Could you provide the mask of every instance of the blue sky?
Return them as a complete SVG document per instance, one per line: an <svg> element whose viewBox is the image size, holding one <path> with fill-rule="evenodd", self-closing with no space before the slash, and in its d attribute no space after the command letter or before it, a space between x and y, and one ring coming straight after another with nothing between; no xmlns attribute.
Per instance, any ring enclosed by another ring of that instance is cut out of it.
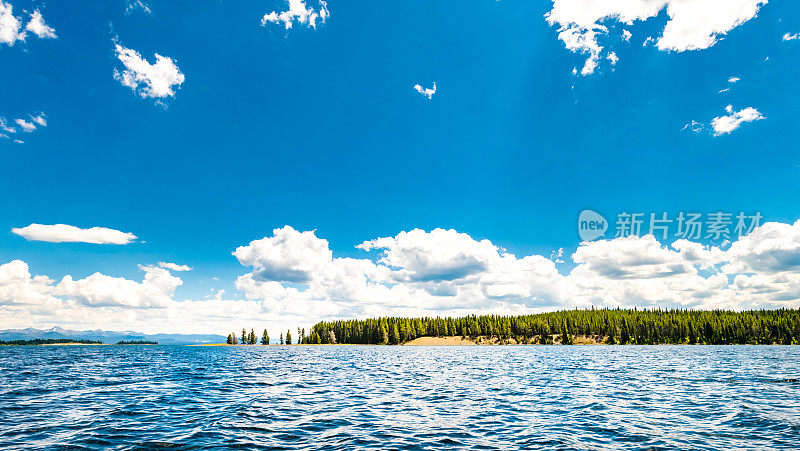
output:
<svg viewBox="0 0 800 451"><path fill-rule="evenodd" d="M666 6L653 17L627 25L612 17L597 22L606 27L597 41L604 47L593 74L580 74L589 53L569 50L559 35L582 0L567 1L562 21L551 24L544 17L560 3L511 1L366 3L306 1L305 7L330 13L313 28L306 23L261 23L264 14L289 10L287 2L149 2L134 6L118 0L80 5L55 2L3 0L24 25L37 9L57 37L34 35L0 44L0 117L13 126L16 118L46 117L46 124L27 134L20 128L1 141L0 264L21 260L33 275L80 280L95 273L140 282L143 266L167 261L189 266L171 300L200 299L222 288L226 298L272 302L237 286L237 277L271 266L260 259L251 269L231 253L288 225L326 239L334 257L379 260L354 246L411 230L453 229L479 242L484 239L520 257L564 250L568 258L579 248L576 219L583 209L597 210L612 222L619 212L761 212L765 221L789 226L799 220L800 162L796 129L800 41L782 37L800 32L800 11L787 1L735 0L756 7L757 14L714 36L708 48L663 50L655 44L671 17ZM162 54L183 75L183 83L171 85L172 95L142 97L144 82L135 91L113 75L130 69L119 59L117 44L152 64ZM136 235L137 239L124 245L36 241L11 232L31 224L68 224L79 228L104 227ZM715 136L712 120L753 107L762 118ZM75 292L57 299L113 310L113 303L100 305ZM47 324L47 316L21 316L7 325ZM398 311L390 309L338 310L344 316ZM413 85L432 86L438 87L430 99L413 90ZM556 269L565 276L581 262L568 259ZM643 305L677 305L668 295ZM484 310L480 300L469 300L465 309ZM698 133L684 127L694 121L704 124ZM427 306L419 312L457 311ZM611 50L620 59L614 65L605 57ZM522 303L528 308L564 305ZM720 22L724 28L726 10L719 6ZM291 287L291 280L266 280ZM130 327L153 328L135 320Z"/></svg>

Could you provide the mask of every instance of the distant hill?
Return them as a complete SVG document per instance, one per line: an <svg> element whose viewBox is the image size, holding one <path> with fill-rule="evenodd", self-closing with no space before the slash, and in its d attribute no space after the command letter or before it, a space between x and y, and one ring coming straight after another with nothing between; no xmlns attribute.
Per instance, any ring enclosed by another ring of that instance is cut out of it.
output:
<svg viewBox="0 0 800 451"><path fill-rule="evenodd" d="M147 334L131 331L110 331L96 330L82 331L70 330L59 327L55 327L48 329L37 329L33 328L0 330L0 341L43 339L77 339L97 341L114 344L123 341L155 341L162 345L179 345L213 343L225 343L226 337L220 335L184 334Z"/></svg>

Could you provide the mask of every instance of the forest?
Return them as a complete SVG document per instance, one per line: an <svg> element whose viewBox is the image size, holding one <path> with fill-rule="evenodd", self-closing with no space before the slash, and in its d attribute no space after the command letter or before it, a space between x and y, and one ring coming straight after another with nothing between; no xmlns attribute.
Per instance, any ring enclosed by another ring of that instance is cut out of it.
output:
<svg viewBox="0 0 800 451"><path fill-rule="evenodd" d="M489 340L494 343L521 344L573 344L576 337L594 337L598 342L612 344L800 344L800 309L758 310L737 312L724 310L600 309L580 309L518 316L476 315L457 318L443 317L404 318L390 317L361 320L342 320L315 324L307 337L303 329L298 341L308 344L402 344L420 337L458 336L474 340Z"/></svg>

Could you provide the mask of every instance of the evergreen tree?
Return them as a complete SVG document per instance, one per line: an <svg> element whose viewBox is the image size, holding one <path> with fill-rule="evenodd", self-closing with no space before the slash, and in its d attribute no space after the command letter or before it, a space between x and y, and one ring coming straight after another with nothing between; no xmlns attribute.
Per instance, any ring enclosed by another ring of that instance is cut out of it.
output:
<svg viewBox="0 0 800 451"><path fill-rule="evenodd" d="M572 345L573 343L573 339L570 333L569 332L566 322L562 322L561 332L561 344L564 345Z"/></svg>
<svg viewBox="0 0 800 451"><path fill-rule="evenodd" d="M385 343L399 344L423 336L468 336L474 338L494 336L502 341L533 342L553 344L553 333L561 335L561 342L570 342L576 336L589 336L598 341L625 344L745 344L800 343L800 309L785 309L736 312L720 310L709 311L689 310L649 310L595 309L570 310L512 317L493 315L452 318L448 317L396 318L375 318L363 320L347 320L317 323L309 332L307 342L329 344L344 343L380 344Z"/></svg>
<svg viewBox="0 0 800 451"><path fill-rule="evenodd" d="M270 339L268 333L266 329L264 329L261 340L261 344L264 345L269 345L270 341Z"/></svg>
<svg viewBox="0 0 800 451"><path fill-rule="evenodd" d="M280 337L280 345L283 345L284 343L283 335L281 332Z"/></svg>
<svg viewBox="0 0 800 451"><path fill-rule="evenodd" d="M255 333L253 329L251 329L251 331L249 335L249 343L250 345L254 345L257 343L257 339Z"/></svg>
<svg viewBox="0 0 800 451"><path fill-rule="evenodd" d="M383 325L382 323L380 332L381 334L381 344L388 344L389 341L388 332L384 323Z"/></svg>
<svg viewBox="0 0 800 451"><path fill-rule="evenodd" d="M243 327L241 334L241 344L245 345L248 343L246 330Z"/></svg>
<svg viewBox="0 0 800 451"><path fill-rule="evenodd" d="M287 345L291 345L292 343L292 338L289 330L287 330L286 339L286 341L285 341Z"/></svg>

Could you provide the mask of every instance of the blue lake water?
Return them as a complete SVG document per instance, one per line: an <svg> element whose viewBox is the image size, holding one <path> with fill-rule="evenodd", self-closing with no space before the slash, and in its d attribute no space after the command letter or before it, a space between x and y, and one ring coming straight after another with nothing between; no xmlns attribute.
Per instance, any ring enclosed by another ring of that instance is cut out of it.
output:
<svg viewBox="0 0 800 451"><path fill-rule="evenodd" d="M360 346L314 347L28 346L0 348L0 448L153 448L188 449L239 447L245 449L668 449L800 449L800 346L633 346L375 347Z"/></svg>

